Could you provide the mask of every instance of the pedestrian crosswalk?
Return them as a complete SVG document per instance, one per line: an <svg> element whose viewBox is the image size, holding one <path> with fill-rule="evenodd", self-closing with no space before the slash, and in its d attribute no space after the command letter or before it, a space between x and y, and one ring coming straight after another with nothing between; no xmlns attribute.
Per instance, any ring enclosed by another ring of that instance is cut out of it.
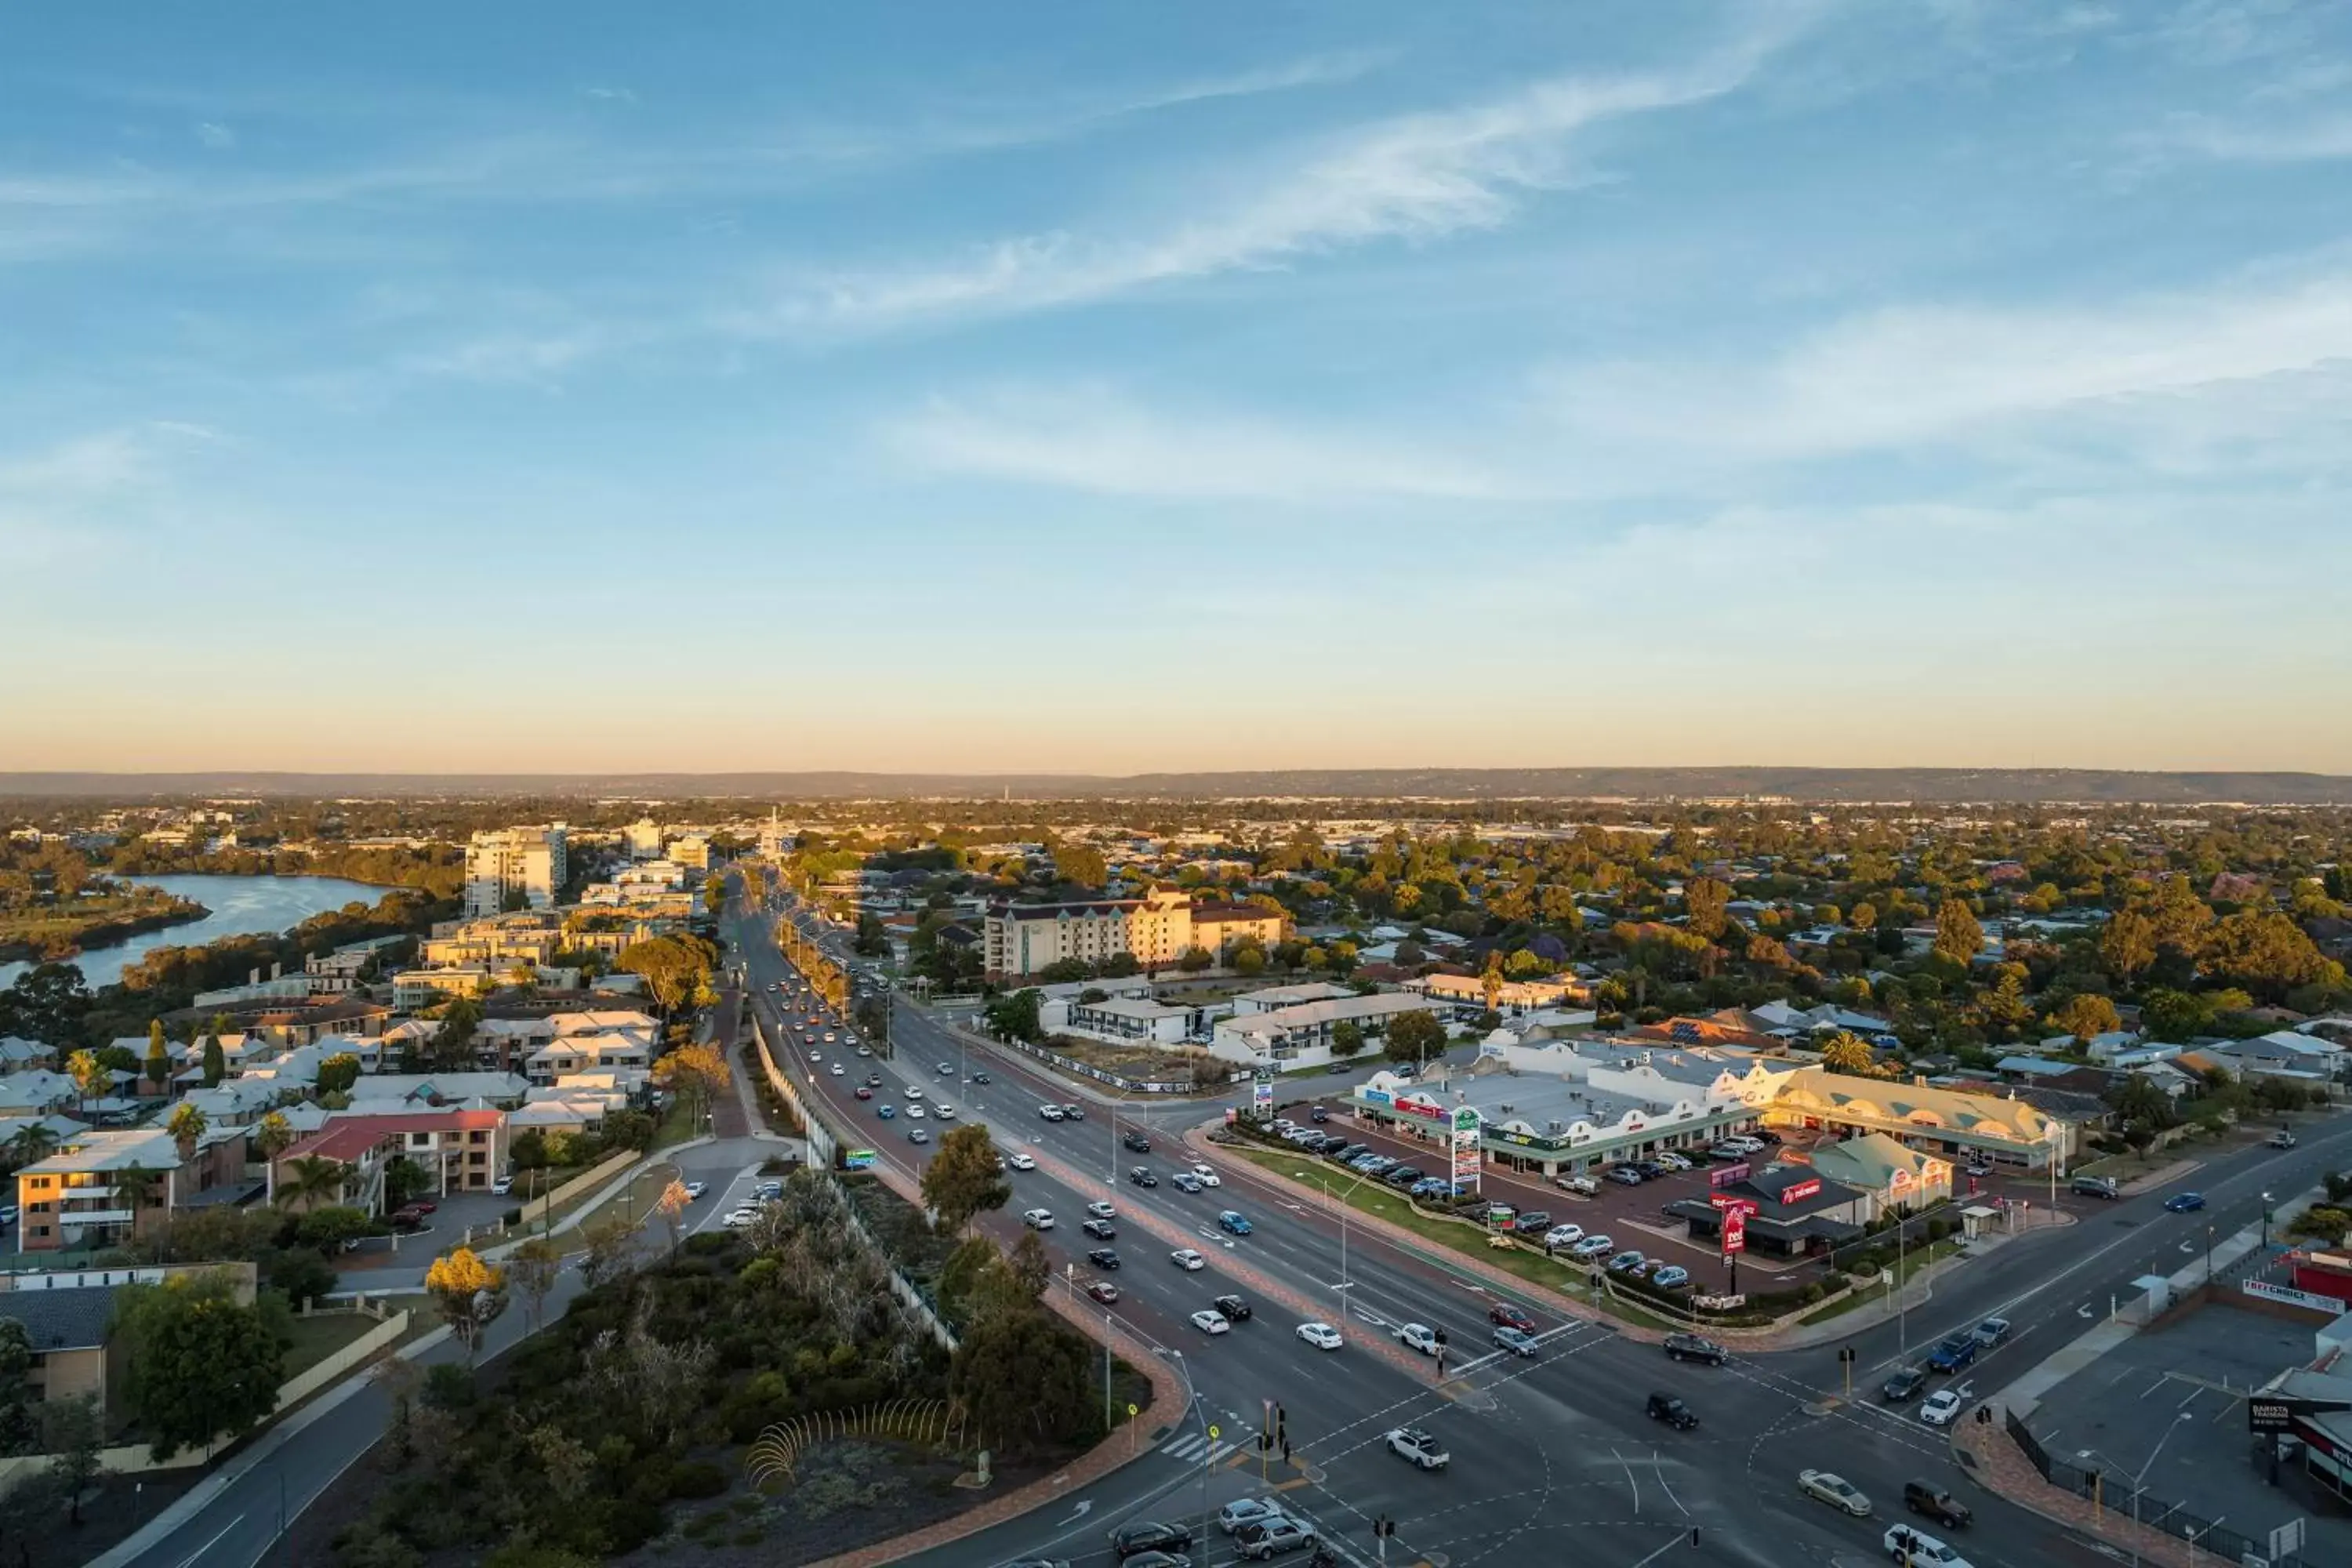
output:
<svg viewBox="0 0 2352 1568"><path fill-rule="evenodd" d="M1197 1428L1161 1444L1159 1452L1184 1463L1213 1465L1236 1453L1245 1450L1254 1452L1257 1436L1255 1430L1221 1427L1219 1438L1213 1440Z"/></svg>

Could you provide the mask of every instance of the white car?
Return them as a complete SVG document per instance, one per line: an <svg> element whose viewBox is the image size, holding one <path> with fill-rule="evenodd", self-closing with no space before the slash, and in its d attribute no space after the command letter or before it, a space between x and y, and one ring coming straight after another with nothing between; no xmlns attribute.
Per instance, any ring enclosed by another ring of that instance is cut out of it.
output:
<svg viewBox="0 0 2352 1568"><path fill-rule="evenodd" d="M1054 1228L1055 1223L1054 1215L1048 1210L1041 1207L1025 1211L1022 1217L1025 1226L1032 1229L1041 1231Z"/></svg>
<svg viewBox="0 0 2352 1568"><path fill-rule="evenodd" d="M919 1104L910 1104L906 1107L904 1114L910 1120L923 1120L927 1116L924 1107Z"/></svg>
<svg viewBox="0 0 2352 1568"><path fill-rule="evenodd" d="M924 1097L924 1092L919 1087L909 1085L903 1091L904 1098L910 1101L920 1101Z"/></svg>
<svg viewBox="0 0 2352 1568"><path fill-rule="evenodd" d="M1328 1352L1339 1350L1344 1342L1343 1337L1338 1329L1328 1323L1318 1321L1301 1323L1297 1331L1297 1336L1316 1348Z"/></svg>
<svg viewBox="0 0 2352 1568"><path fill-rule="evenodd" d="M728 1228L744 1228L755 1223L758 1217L758 1210L747 1206L738 1208L726 1215L722 1223Z"/></svg>
<svg viewBox="0 0 2352 1568"><path fill-rule="evenodd" d="M1065 1120L1065 1113L1058 1104L1041 1105L1039 1111L1041 1118L1049 1121L1058 1122Z"/></svg>
<svg viewBox="0 0 2352 1568"><path fill-rule="evenodd" d="M699 1181L688 1181L684 1185L689 1201L698 1200L707 1191L707 1184Z"/></svg>
<svg viewBox="0 0 2352 1568"><path fill-rule="evenodd" d="M861 1046L856 1049L856 1055L862 1058L871 1058L873 1052L867 1047Z"/></svg>
<svg viewBox="0 0 2352 1568"><path fill-rule="evenodd" d="M1087 1204L1087 1212L1089 1216L1099 1219L1109 1220L1118 1217L1115 1206L1108 1201L1097 1200Z"/></svg>
<svg viewBox="0 0 2352 1568"><path fill-rule="evenodd" d="M1171 1260L1180 1268L1188 1271L1197 1271L1204 1268L1206 1260L1202 1254L1191 1248L1182 1248L1171 1253Z"/></svg>
<svg viewBox="0 0 2352 1568"><path fill-rule="evenodd" d="M505 1195L510 1193L513 1185L513 1179L511 1175L502 1175L492 1181L491 1191L498 1195ZM13 1223L15 1215L0 1211L0 1225Z"/></svg>
<svg viewBox="0 0 2352 1568"><path fill-rule="evenodd" d="M1553 1227L1545 1234L1543 1240L1545 1247L1554 1248L1570 1247L1584 1238L1584 1233L1581 1226L1574 1224L1563 1224Z"/></svg>
<svg viewBox="0 0 2352 1568"><path fill-rule="evenodd" d="M1886 1530L1882 1544L1891 1560L1900 1563L1906 1561L1921 1568L1970 1568L1969 1562L1947 1543L1907 1524L1896 1524Z"/></svg>
<svg viewBox="0 0 2352 1568"><path fill-rule="evenodd" d="M1221 1177L1213 1167L1205 1163L1195 1163L1190 1168L1191 1172L1204 1186L1213 1187L1222 1186Z"/></svg>
<svg viewBox="0 0 2352 1568"><path fill-rule="evenodd" d="M1008 1156L1008 1163L1012 1169L1021 1171L1029 1171L1036 1168L1036 1163L1033 1157L1024 1152L1016 1152Z"/></svg>
<svg viewBox="0 0 2352 1568"><path fill-rule="evenodd" d="M941 1120L954 1120L958 1113L952 1106L945 1102L934 1102L932 1109L934 1116Z"/></svg>
<svg viewBox="0 0 2352 1568"><path fill-rule="evenodd" d="M1576 1258L1588 1259L1607 1255L1613 1250L1613 1241L1607 1235L1593 1235L1585 1237L1570 1247L1570 1254Z"/></svg>
<svg viewBox="0 0 2352 1568"><path fill-rule="evenodd" d="M1921 1419L1928 1425L1940 1427L1948 1426L1958 1417L1963 1406L1961 1396L1954 1390L1948 1388L1938 1391L1923 1402L1919 1413Z"/></svg>
<svg viewBox="0 0 2352 1568"><path fill-rule="evenodd" d="M1230 1324L1222 1315L1213 1310L1203 1310L1190 1314L1190 1321L1199 1330L1212 1335L1222 1335L1230 1331Z"/></svg>
<svg viewBox="0 0 2352 1568"><path fill-rule="evenodd" d="M844 1065L836 1062L831 1065L830 1070L831 1076L844 1076L845 1071Z"/></svg>
<svg viewBox="0 0 2352 1568"><path fill-rule="evenodd" d="M1406 1323L1396 1331L1396 1339L1407 1347L1425 1355L1435 1355L1442 1349L1433 1331L1420 1323Z"/></svg>

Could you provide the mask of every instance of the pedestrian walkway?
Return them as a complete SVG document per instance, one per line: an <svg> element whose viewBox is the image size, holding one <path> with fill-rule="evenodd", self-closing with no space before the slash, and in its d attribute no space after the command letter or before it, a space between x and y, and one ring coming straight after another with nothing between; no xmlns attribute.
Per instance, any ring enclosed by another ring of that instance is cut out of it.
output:
<svg viewBox="0 0 2352 1568"><path fill-rule="evenodd" d="M1213 1465L1238 1452L1254 1451L1258 1436L1254 1428L1229 1429L1220 1426L1220 1437L1213 1440L1198 1428L1161 1444L1158 1452L1182 1462Z"/></svg>

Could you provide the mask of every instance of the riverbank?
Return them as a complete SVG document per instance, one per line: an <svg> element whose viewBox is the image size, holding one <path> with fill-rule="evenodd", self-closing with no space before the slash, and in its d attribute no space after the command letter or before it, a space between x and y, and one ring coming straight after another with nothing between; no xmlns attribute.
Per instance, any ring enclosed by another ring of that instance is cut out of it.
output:
<svg viewBox="0 0 2352 1568"><path fill-rule="evenodd" d="M171 897L165 904L128 914L112 911L91 911L68 917L0 917L0 963L47 963L74 959L92 950L124 944L140 936L210 919L214 910L201 902ZM134 901L152 905L152 900Z"/></svg>
<svg viewBox="0 0 2352 1568"><path fill-rule="evenodd" d="M371 909L385 896L404 891L340 879L310 876L166 875L146 879L138 885L151 894L145 914L187 911L187 918L146 922L101 945L81 941L79 952L62 959L80 971L90 992L101 991L159 953L215 949L226 942L276 942L308 922L357 905ZM299 955L253 952L218 973L193 977L194 989L240 983L253 964L289 957L299 965ZM0 962L0 988L10 984L29 967L26 963ZM167 907L152 900L173 900Z"/></svg>

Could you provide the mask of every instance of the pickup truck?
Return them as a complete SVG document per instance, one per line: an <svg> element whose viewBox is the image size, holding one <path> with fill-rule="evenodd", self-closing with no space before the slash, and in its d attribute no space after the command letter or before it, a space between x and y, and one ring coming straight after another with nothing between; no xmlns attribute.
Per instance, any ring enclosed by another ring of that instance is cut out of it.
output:
<svg viewBox="0 0 2352 1568"><path fill-rule="evenodd" d="M2293 1133L2283 1128L2272 1134L2268 1141L2268 1147L2281 1150L2291 1149L2296 1146L2296 1140Z"/></svg>
<svg viewBox="0 0 2352 1568"><path fill-rule="evenodd" d="M1441 1447L1434 1436L1420 1428L1394 1428L1386 1435L1386 1444L1391 1452L1415 1464L1417 1468L1430 1471L1444 1470L1450 1463L1450 1453Z"/></svg>

